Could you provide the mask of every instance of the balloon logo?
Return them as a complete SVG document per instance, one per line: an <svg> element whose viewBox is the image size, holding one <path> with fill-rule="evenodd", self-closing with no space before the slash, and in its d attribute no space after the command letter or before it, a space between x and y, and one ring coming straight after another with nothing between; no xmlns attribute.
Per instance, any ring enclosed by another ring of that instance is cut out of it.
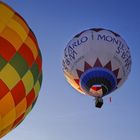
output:
<svg viewBox="0 0 140 140"><path fill-rule="evenodd" d="M32 109L38 96L42 80L42 65L41 54L38 46L37 41L33 33L23 18L16 12L11 8L2 2L0 2L0 137L5 135L14 128L21 123L26 116Z"/></svg>
<svg viewBox="0 0 140 140"><path fill-rule="evenodd" d="M87 30L86 30L76 35L68 44L64 50L63 63L63 67L64 75L71 86L81 93L95 97L96 101L95 106L100 108L103 104L103 100L102 97L107 95L111 93L122 85L126 80L130 72L131 68L131 58L130 51L126 43L119 34L116 33L110 30L99 28L95 28Z"/></svg>

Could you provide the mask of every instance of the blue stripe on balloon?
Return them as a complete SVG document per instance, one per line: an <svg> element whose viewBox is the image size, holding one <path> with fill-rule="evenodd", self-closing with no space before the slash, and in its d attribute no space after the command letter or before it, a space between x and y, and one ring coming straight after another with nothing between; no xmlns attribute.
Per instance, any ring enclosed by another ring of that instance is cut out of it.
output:
<svg viewBox="0 0 140 140"><path fill-rule="evenodd" d="M116 87L117 83L116 77L113 73L113 72L105 68L97 67L95 68L93 68L88 70L81 75L80 80L81 87L85 88L87 82L92 79L97 78L102 78L108 80L106 81L110 81L112 90Z"/></svg>

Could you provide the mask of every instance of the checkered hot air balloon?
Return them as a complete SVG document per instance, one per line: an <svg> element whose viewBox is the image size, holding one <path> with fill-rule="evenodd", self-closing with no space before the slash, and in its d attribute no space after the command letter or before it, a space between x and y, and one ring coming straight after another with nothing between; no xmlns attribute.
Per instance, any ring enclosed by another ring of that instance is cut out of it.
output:
<svg viewBox="0 0 140 140"><path fill-rule="evenodd" d="M16 12L11 8L2 2L0 2L0 137L5 135L14 128L20 123L21 123L28 113L30 112L34 105L38 96L42 80L42 65L41 54L38 46L37 41L33 33L23 18Z"/></svg>
<svg viewBox="0 0 140 140"><path fill-rule="evenodd" d="M99 28L92 28L94 29L89 29L82 32L78 34L69 42L64 50L63 64L63 68L64 74L68 82L78 91L84 94L89 95L95 97L96 101L96 107L101 107L103 103L103 101L102 97L111 93L118 88L124 83L128 76L131 69L131 58L130 51L126 43L120 35L110 30Z"/></svg>

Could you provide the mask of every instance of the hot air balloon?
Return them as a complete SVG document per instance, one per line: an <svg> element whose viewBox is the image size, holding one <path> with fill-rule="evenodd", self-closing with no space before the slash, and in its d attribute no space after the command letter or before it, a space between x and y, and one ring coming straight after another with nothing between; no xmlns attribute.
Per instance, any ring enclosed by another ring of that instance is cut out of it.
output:
<svg viewBox="0 0 140 140"><path fill-rule="evenodd" d="M0 137L2 137L14 128L21 123L26 116L32 109L36 101L41 86L42 78L42 62L41 55L35 35L33 33L25 21L20 15L7 5L0 1Z"/></svg>
<svg viewBox="0 0 140 140"><path fill-rule="evenodd" d="M89 29L82 32L73 37L69 42L64 50L63 61L62 60L64 74L69 84L78 91L83 94L95 97L95 106L99 108L103 105L103 97L111 93L121 86L126 80L130 72L131 68L131 58L130 51L126 43L120 35L110 30L99 28L92 28L94 29Z"/></svg>

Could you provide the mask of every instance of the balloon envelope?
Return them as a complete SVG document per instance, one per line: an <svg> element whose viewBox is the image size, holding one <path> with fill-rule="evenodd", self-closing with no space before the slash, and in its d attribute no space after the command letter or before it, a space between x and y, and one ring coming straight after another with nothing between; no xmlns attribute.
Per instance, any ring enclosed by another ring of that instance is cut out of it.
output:
<svg viewBox="0 0 140 140"><path fill-rule="evenodd" d="M102 97L110 93L118 88L124 83L128 76L131 69L131 58L130 51L126 43L120 35L110 30L99 28L92 28L94 29L89 29L82 32L73 37L67 45L65 49L64 48L63 64L63 68L64 74L66 78L70 85L72 85L75 89L81 93L92 96L97 97Z"/></svg>
<svg viewBox="0 0 140 140"><path fill-rule="evenodd" d="M38 95L40 89L42 78L42 64L41 55L40 51L38 47L37 41L33 33L23 18L16 12L11 8L2 2L0 2L0 138L6 134L11 130L17 126L23 120L33 107Z"/></svg>

